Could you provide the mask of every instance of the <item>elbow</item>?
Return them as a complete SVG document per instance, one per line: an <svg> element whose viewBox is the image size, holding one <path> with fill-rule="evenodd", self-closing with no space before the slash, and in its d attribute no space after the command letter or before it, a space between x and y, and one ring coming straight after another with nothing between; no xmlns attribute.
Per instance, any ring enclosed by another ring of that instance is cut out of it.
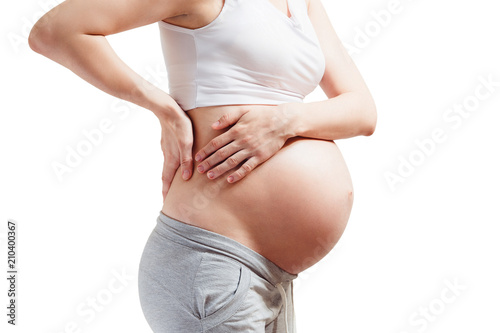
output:
<svg viewBox="0 0 500 333"><path fill-rule="evenodd" d="M37 32L36 32L32 29L29 35L28 40L28 44L31 49L32 50L37 53L42 54L42 53L43 47L42 49L43 44L37 30Z"/></svg>
<svg viewBox="0 0 500 333"><path fill-rule="evenodd" d="M43 18L43 16L40 20L35 23L30 32L28 38L28 44L31 49L35 52L41 54L43 51L45 42L47 39L46 25L41 22Z"/></svg>
<svg viewBox="0 0 500 333"><path fill-rule="evenodd" d="M48 15L50 12L43 16L35 23L30 32L28 38L28 44L31 49L35 52L43 55L47 55L49 51L57 45L56 37L58 29Z"/></svg>
<svg viewBox="0 0 500 333"><path fill-rule="evenodd" d="M374 111L369 113L371 114L365 118L367 118L365 121L364 131L363 135L366 136L370 136L375 132L377 120L377 115L375 109Z"/></svg>
<svg viewBox="0 0 500 333"><path fill-rule="evenodd" d="M370 96L370 100L369 102L364 109L363 124L363 135L366 136L370 136L375 132L377 121L377 112L375 104L372 98Z"/></svg>
<svg viewBox="0 0 500 333"><path fill-rule="evenodd" d="M39 26L38 21L32 28L28 37L28 44L31 49L36 53L43 54L46 50L49 44L49 38L48 33L46 28Z"/></svg>

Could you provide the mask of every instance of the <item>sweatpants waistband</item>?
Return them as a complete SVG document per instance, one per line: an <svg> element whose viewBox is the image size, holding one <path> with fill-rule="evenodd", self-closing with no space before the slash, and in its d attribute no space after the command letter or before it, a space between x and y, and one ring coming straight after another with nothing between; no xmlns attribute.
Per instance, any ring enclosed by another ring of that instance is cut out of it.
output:
<svg viewBox="0 0 500 333"><path fill-rule="evenodd" d="M219 253L232 258L244 264L256 274L267 280L274 285L282 282L294 280L299 274L292 274L282 269L270 260L246 246L226 236L192 225L174 219L166 215L160 210L155 229L159 234L179 244L204 251L209 251Z"/></svg>

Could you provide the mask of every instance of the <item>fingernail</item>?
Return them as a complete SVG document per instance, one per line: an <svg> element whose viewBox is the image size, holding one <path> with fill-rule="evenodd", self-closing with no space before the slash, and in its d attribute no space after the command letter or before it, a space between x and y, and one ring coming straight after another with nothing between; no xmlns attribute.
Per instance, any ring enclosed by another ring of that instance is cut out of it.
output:
<svg viewBox="0 0 500 333"><path fill-rule="evenodd" d="M232 183L234 179L233 176L229 176L227 180L228 180L229 183Z"/></svg>
<svg viewBox="0 0 500 333"><path fill-rule="evenodd" d="M200 161L201 160L201 156L199 155L195 155L195 161Z"/></svg>
<svg viewBox="0 0 500 333"><path fill-rule="evenodd" d="M189 175L189 171L188 170L184 170L183 173L183 177L185 180L188 179Z"/></svg>
<svg viewBox="0 0 500 333"><path fill-rule="evenodd" d="M209 179L210 178L213 178L214 176L214 172L210 171L208 174Z"/></svg>
<svg viewBox="0 0 500 333"><path fill-rule="evenodd" d="M220 125L220 121L215 121L217 122L214 122L212 126L216 126L216 127Z"/></svg>
<svg viewBox="0 0 500 333"><path fill-rule="evenodd" d="M204 171L204 167L201 165L200 164L197 168L197 169L199 172L203 172Z"/></svg>

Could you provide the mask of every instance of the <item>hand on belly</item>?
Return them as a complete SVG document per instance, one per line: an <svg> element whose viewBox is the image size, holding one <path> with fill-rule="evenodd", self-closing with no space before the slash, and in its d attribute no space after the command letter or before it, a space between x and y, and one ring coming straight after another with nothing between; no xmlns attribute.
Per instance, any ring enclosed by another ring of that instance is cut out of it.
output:
<svg viewBox="0 0 500 333"><path fill-rule="evenodd" d="M232 108L221 116L218 120L211 125L212 129L226 130L212 139L196 152L195 160L201 163L197 167L199 172L206 173L210 179L214 179L231 170L227 178L227 182L234 183L241 180L254 170L257 166L266 161L279 151L288 139L293 137L293 129L289 123L288 115L282 105L246 105Z"/></svg>
<svg viewBox="0 0 500 333"><path fill-rule="evenodd" d="M216 179L209 179L206 175L195 172L189 181L182 180L179 169L175 176L162 210L165 214L180 221L213 231L234 239L266 257L290 273L297 273L311 266L322 258L331 250L342 234L350 214L353 199L351 178L343 158L336 144L331 141L295 137L287 140L284 146L274 155L236 183L228 183L226 178L236 167L226 172ZM204 127L209 127L221 114L209 116L205 113L200 112L198 117L192 117L195 128L195 144L192 151L196 152L219 133L203 131Z"/></svg>

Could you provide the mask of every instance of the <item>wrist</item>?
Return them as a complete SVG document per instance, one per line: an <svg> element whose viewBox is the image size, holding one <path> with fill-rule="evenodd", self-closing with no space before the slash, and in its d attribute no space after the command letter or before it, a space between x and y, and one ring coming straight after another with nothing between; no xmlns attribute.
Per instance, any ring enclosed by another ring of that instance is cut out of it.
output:
<svg viewBox="0 0 500 333"><path fill-rule="evenodd" d="M175 100L166 92L150 83L149 81L142 79L140 83L136 85L133 91L131 102L150 110L162 122L170 122L175 119L185 116L185 113Z"/></svg>
<svg viewBox="0 0 500 333"><path fill-rule="evenodd" d="M162 103L156 108L150 110L154 113L161 123L168 123L170 124L178 122L182 118L187 117L183 109L176 103L170 95L166 94L166 95L163 99Z"/></svg>
<svg viewBox="0 0 500 333"><path fill-rule="evenodd" d="M288 103L280 104L281 110L282 108L283 117L285 125L285 134L286 140L293 137L300 136L303 130L302 118L303 108L303 103Z"/></svg>

